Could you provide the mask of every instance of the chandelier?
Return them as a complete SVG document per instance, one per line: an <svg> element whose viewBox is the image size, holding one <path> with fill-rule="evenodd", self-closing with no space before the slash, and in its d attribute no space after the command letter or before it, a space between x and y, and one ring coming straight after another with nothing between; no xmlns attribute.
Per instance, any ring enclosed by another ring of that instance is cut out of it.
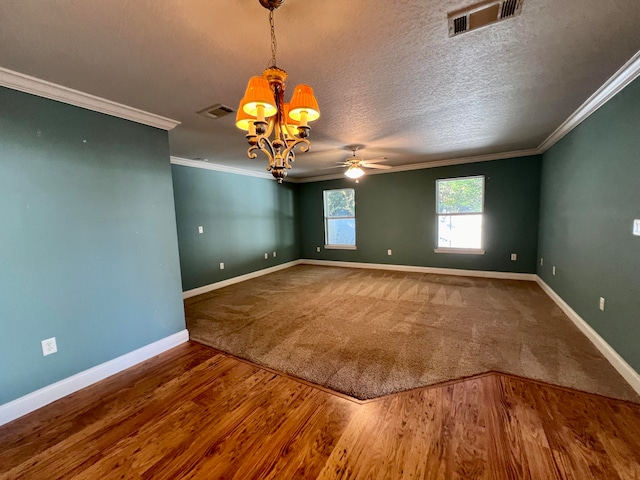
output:
<svg viewBox="0 0 640 480"><path fill-rule="evenodd" d="M294 147L301 145L300 152L307 152L310 147L309 135L310 129L308 123L319 118L320 114L317 101L310 86L303 84L296 86L290 103L284 103L285 82L288 74L276 66L276 52L277 46L274 22L274 11L283 4L285 0L259 0L262 6L269 10L269 19L271 30L271 46L272 56L267 68L261 76L255 76L250 79L243 99L241 100L236 119L236 126L241 129L247 131L246 138L250 146L246 155L251 159L256 159L258 149L267 156L270 164L267 168L281 185L295 159Z"/></svg>

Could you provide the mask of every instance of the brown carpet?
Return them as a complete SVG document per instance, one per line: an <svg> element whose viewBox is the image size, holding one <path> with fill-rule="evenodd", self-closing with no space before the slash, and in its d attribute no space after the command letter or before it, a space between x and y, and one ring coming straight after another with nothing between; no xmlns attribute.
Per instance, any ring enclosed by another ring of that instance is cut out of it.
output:
<svg viewBox="0 0 640 480"><path fill-rule="evenodd" d="M188 330L192 339L236 356L361 399L369 399L395 392L470 376L489 371L499 371L616 398L640 403L640 398L590 342L539 287L531 282L330 267L297 266L279 272L214 291L185 301Z"/></svg>

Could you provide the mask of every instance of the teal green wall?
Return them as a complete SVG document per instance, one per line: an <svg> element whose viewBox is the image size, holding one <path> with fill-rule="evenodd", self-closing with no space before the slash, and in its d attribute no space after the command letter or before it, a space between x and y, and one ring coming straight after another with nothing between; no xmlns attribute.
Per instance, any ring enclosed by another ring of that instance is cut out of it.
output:
<svg viewBox="0 0 640 480"><path fill-rule="evenodd" d="M539 254L544 260L544 266L538 268L538 274L636 370L640 371L640 238L632 235L633 219L640 219L640 80L636 80L545 153L543 161L539 248ZM606 299L605 311L601 312L598 305L600 295ZM551 274L553 264L557 267L556 277Z"/></svg>
<svg viewBox="0 0 640 480"><path fill-rule="evenodd" d="M4 403L182 330L185 326L181 298L180 277L167 132L0 87L0 350L0 404ZM43 358L40 341L56 336L59 352Z"/></svg>
<svg viewBox="0 0 640 480"><path fill-rule="evenodd" d="M291 261L299 258L296 206L297 185L286 183L279 186L274 180L238 175L210 170L177 165L172 166L183 287L185 291ZM198 234L198 226L204 226L204 234ZM224 271L219 268L221 261L226 265ZM263 258L265 253L269 255L268 259ZM278 255L273 257L274 250Z"/></svg>
<svg viewBox="0 0 640 480"><path fill-rule="evenodd" d="M511 272L535 273L538 227L540 175L540 156L526 157L362 177L359 184L347 179L301 184L299 197L300 209L301 254L303 258L329 260ZM437 179L485 174L485 207L483 241L484 255L435 254L436 241L435 184ZM323 204L322 193L324 189L352 187L356 189L356 234L357 250L322 250L319 254L315 247L324 245ZM518 253L517 261L510 261L510 253ZM393 255L387 256L387 249L392 249Z"/></svg>

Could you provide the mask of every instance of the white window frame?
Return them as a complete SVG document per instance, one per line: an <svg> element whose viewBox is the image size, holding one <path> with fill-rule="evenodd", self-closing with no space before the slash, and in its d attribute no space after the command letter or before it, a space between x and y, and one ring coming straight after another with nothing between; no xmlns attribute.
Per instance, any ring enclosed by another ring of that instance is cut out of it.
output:
<svg viewBox="0 0 640 480"><path fill-rule="evenodd" d="M329 244L328 241L329 234L328 219L353 219L356 224L356 211L355 188L339 188L337 189L333 189L323 190L323 205L324 227L324 248L327 249L357 250L357 238L354 226L354 237L356 244L352 245L342 244ZM347 190L353 190L354 194L354 216L342 216L328 217L326 209L327 206L326 197L327 192L340 191L344 191Z"/></svg>
<svg viewBox="0 0 640 480"><path fill-rule="evenodd" d="M435 189L436 204L435 208L436 212L436 220L435 243L436 247L433 252L440 254L452 254L475 255L484 255L486 251L482 247L484 241L483 236L483 227L481 230L481 248L461 248L439 247L439 231L440 217L445 216L453 216L482 215L482 220L484 224L484 216L485 210L484 206L485 198L485 190L486 180L484 175L476 175L472 176L456 177L437 179ZM474 179L475 178L482 178L482 203L481 212L466 213L451 213L443 214L439 213L439 183L447 181L464 180Z"/></svg>

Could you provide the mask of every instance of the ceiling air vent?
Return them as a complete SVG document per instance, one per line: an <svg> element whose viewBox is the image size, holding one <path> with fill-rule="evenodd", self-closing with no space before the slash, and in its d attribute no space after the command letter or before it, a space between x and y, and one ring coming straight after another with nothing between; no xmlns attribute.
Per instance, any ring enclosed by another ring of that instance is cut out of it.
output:
<svg viewBox="0 0 640 480"><path fill-rule="evenodd" d="M234 112L232 108L222 104L216 104L212 106L204 109L196 113L204 116L209 118L216 119Z"/></svg>
<svg viewBox="0 0 640 480"><path fill-rule="evenodd" d="M452 37L496 23L503 20L517 16L521 13L522 5L524 0L505 0L501 1L487 0L463 9L448 14L449 36Z"/></svg>
<svg viewBox="0 0 640 480"><path fill-rule="evenodd" d="M517 0L507 0L503 2L501 9L501 20L516 15L516 10L519 14L520 10L518 5L522 3Z"/></svg>
<svg viewBox="0 0 640 480"><path fill-rule="evenodd" d="M454 30L454 34L458 34L467 31L468 27L467 22L467 16L463 16L454 19L453 24Z"/></svg>

